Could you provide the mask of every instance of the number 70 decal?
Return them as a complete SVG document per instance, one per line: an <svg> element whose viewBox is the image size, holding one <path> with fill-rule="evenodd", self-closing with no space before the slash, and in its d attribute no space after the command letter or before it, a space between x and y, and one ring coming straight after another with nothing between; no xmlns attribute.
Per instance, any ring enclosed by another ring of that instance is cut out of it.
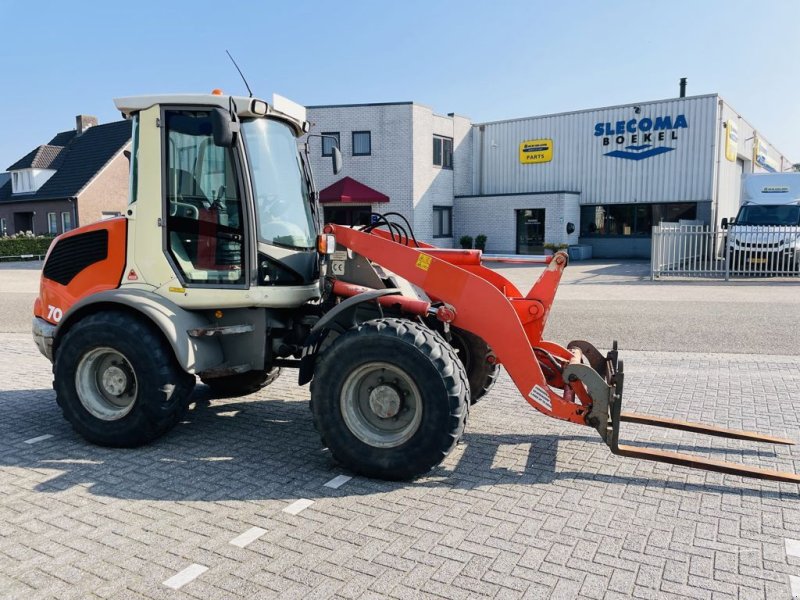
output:
<svg viewBox="0 0 800 600"><path fill-rule="evenodd" d="M57 324L63 316L62 309L58 308L48 304L48 320L55 321Z"/></svg>

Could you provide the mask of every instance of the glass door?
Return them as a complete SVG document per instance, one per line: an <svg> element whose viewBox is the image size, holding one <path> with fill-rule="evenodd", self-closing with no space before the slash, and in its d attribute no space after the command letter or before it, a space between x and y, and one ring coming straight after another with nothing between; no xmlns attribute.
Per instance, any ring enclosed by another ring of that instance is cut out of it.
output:
<svg viewBox="0 0 800 600"><path fill-rule="evenodd" d="M516 250L517 254L544 254L545 209L524 209L516 211L516 223L517 243Z"/></svg>

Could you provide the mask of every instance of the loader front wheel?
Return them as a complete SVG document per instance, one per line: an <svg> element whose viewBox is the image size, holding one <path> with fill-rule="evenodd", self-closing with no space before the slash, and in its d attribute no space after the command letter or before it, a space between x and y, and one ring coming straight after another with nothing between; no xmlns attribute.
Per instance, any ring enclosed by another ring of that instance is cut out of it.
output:
<svg viewBox="0 0 800 600"><path fill-rule="evenodd" d="M425 473L442 461L453 448L463 432L468 411L469 386L464 368L453 350L439 334L417 323L405 319L385 318L366 322L338 337L319 359L311 385L312 413L315 426L336 460L352 471L371 477L394 480L410 479Z"/></svg>
<svg viewBox="0 0 800 600"><path fill-rule="evenodd" d="M489 392L494 385L500 372L500 365L488 361L491 349L482 338L466 330L455 328L450 328L451 342L465 368L468 377L470 388L470 403L474 404Z"/></svg>
<svg viewBox="0 0 800 600"><path fill-rule="evenodd" d="M89 315L73 326L59 343L54 368L56 399L65 417L76 431L89 441L103 446L120 447L135 447L146 443L165 433L177 423L187 406L196 378L182 370L168 344L151 326L123 312L109 311Z"/></svg>

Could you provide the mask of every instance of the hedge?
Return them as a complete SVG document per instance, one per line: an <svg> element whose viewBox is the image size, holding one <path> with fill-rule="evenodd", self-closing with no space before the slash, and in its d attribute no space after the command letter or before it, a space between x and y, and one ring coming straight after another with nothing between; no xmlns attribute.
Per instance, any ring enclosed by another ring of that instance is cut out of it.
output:
<svg viewBox="0 0 800 600"><path fill-rule="evenodd" d="M44 255L47 251L54 238L42 236L9 236L5 237L0 237L0 258L9 257L18 257L24 255Z"/></svg>

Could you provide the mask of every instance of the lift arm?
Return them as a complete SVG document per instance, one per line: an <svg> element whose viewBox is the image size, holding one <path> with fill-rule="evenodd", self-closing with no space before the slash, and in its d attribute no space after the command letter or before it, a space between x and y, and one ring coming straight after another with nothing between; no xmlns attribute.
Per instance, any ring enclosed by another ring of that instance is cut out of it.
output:
<svg viewBox="0 0 800 600"><path fill-rule="evenodd" d="M393 239L385 232L375 229L368 233L351 228L328 224L324 230L335 235L338 243L395 273L424 290L438 308L437 318L481 337L492 349L498 361L503 364L520 392L529 404L548 416L595 428L614 454L758 478L800 483L800 476L682 454L619 444L619 428L622 421L691 431L724 437L780 444L794 444L790 440L631 413L621 412L623 376L622 362L618 361L616 347L604 357L589 342L571 342L566 348L541 338L568 256L563 252L557 252L527 294L523 296L515 286L497 273L481 265L479 251L438 249L426 244L410 243L408 239Z"/></svg>

